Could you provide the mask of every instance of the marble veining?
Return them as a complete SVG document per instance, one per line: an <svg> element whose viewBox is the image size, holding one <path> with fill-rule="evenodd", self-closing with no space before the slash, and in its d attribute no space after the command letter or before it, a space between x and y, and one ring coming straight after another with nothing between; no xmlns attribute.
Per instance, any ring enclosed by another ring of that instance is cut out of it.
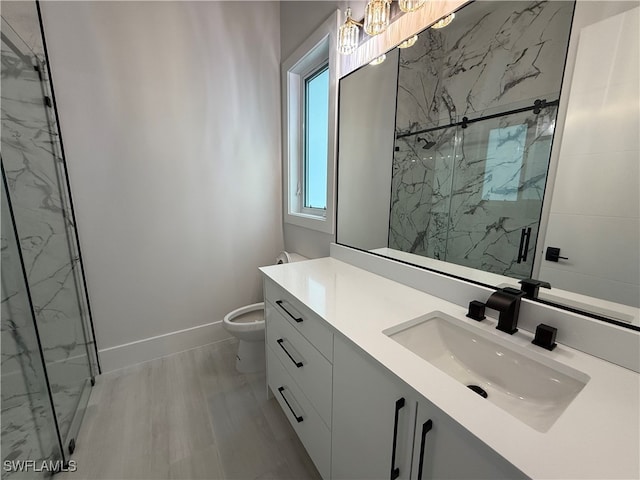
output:
<svg viewBox="0 0 640 480"><path fill-rule="evenodd" d="M552 100L559 95L573 9L573 2L553 1L520 2L502 1L498 2L475 2L462 9L450 25L440 30L428 29L419 35L418 41L413 47L401 50L398 88L397 133L405 133L456 122L464 116L475 118L532 104L536 98Z"/></svg>
<svg viewBox="0 0 640 480"><path fill-rule="evenodd" d="M532 105L537 98L553 102L558 98L573 9L573 2L475 2L461 11L451 25L440 30L426 29L414 47L400 51L395 149L392 168L389 247L516 278L528 277L531 273L557 109L552 104L535 113L531 110L505 115L501 114ZM520 253L523 230L530 238L525 260ZM498 115L462 126L456 124L465 116L472 120Z"/></svg>
<svg viewBox="0 0 640 480"><path fill-rule="evenodd" d="M18 241L3 196L2 235L2 453L3 459L35 460L49 458L57 449L51 406L40 354L44 359L56 418L64 442L81 396L91 374L84 328L85 316L81 302L84 294L80 280L78 248L75 241L75 227L70 209L58 131L53 110L45 105L45 96L50 96L47 71L42 60L27 47L3 19L3 33L10 37L13 48L3 41L1 53L2 71L2 159L15 219ZM24 284L24 279L18 255L18 243L22 254L41 346L40 350Z"/></svg>

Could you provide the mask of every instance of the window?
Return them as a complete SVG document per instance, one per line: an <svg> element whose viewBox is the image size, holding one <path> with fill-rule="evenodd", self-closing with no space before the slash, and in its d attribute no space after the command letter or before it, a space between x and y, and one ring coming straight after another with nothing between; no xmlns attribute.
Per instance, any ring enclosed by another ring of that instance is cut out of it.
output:
<svg viewBox="0 0 640 480"><path fill-rule="evenodd" d="M303 128L305 140L303 178L304 211L310 210L323 215L327 204L327 167L329 132L329 65L325 64L321 68L305 78L304 124Z"/></svg>
<svg viewBox="0 0 640 480"><path fill-rule="evenodd" d="M527 136L527 125L523 124L493 129L490 132L487 147L487 153L482 198L486 200L517 201Z"/></svg>
<svg viewBox="0 0 640 480"><path fill-rule="evenodd" d="M282 64L283 131L284 209L284 222L328 233L334 233L335 204L335 150L337 106L337 71L336 36L339 20L337 11L328 19Z"/></svg>

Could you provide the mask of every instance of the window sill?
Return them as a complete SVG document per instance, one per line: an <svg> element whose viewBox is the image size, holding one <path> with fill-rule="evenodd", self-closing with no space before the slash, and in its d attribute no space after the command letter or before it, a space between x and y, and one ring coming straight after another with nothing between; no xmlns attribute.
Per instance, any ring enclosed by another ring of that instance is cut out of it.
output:
<svg viewBox="0 0 640 480"><path fill-rule="evenodd" d="M309 229L331 234L333 233L333 225L325 216L290 212L285 215L285 223L296 225Z"/></svg>

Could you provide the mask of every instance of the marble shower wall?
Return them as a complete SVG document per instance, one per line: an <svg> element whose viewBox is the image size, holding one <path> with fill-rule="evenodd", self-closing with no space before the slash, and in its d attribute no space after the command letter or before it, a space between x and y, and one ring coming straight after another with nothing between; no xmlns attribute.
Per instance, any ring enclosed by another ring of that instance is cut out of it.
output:
<svg viewBox="0 0 640 480"><path fill-rule="evenodd" d="M7 225L3 214L2 249L2 453L3 459L35 459L29 456L33 449L24 449L25 441L38 441L40 428L27 436L28 419L44 413L43 407L35 407L47 385L31 381L34 365L42 363L40 355L44 358L56 416L63 440L67 434L91 375L85 332L84 292L80 280L78 247L75 241L75 226L68 202L63 163L53 109L45 105L45 96L49 96L46 69L39 58L22 40L3 18L2 23L3 40L1 53L2 69L1 83L2 91L2 159L20 248L32 301L42 352L37 347L33 322L24 301L20 302L20 284L14 278L23 278L17 253L8 248L11 236L16 234L10 221ZM13 417L15 425L24 425L21 429L12 429L9 419ZM12 398L22 398L20 409L13 404ZM15 438L16 432L26 438ZM33 19L37 30L38 18ZM39 65L39 73L33 65Z"/></svg>
<svg viewBox="0 0 640 480"><path fill-rule="evenodd" d="M475 2L460 11L450 25L441 30L427 29L412 48L400 51L396 121L396 139L393 168L389 247L492 272L520 278L530 276L543 197L556 112L555 106L543 108L538 115L530 111L471 123L465 128L450 125L467 117L472 120L530 106L538 99L558 100L573 10L573 2ZM517 262L522 228L531 230L527 261Z"/></svg>

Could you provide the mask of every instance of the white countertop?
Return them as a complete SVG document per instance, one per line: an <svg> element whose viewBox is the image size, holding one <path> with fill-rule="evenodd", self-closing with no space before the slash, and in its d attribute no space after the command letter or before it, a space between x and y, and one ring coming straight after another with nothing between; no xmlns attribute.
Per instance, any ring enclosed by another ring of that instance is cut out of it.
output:
<svg viewBox="0 0 640 480"><path fill-rule="evenodd" d="M512 336L495 330L497 319L489 317L481 323L465 318L467 309L331 258L322 259L260 268L262 272L306 305L338 332L359 346L376 360L531 478L578 479L640 478L640 374L562 345L550 352L531 345L532 335L521 330ZM583 372L591 378L589 382L546 433L535 430L491 403L486 401L449 376L382 333L383 330L436 310L440 311L513 342L516 349L527 349Z"/></svg>

